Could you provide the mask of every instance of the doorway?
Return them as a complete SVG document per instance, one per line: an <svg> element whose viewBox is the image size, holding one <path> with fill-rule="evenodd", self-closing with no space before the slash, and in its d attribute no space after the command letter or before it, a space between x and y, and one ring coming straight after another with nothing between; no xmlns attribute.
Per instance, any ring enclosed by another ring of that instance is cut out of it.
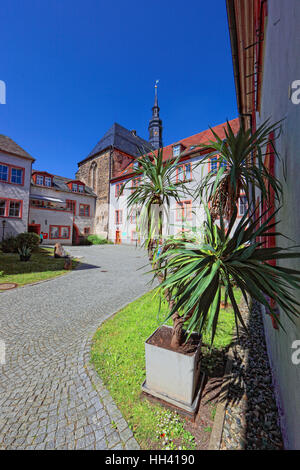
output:
<svg viewBox="0 0 300 470"><path fill-rule="evenodd" d="M116 244L121 244L121 238L120 231L118 230L116 230L115 243Z"/></svg>

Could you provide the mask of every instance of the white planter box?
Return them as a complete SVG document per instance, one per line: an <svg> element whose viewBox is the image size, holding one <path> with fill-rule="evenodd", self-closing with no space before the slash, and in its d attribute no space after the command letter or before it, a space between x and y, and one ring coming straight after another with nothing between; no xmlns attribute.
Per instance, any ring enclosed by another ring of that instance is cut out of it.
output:
<svg viewBox="0 0 300 470"><path fill-rule="evenodd" d="M196 390L199 382L200 368L200 360L201 340L194 354L187 355L147 343L157 330L147 339L145 346L146 368L146 380L142 387L143 391L169 402L188 411L193 411L197 405L197 399Z"/></svg>

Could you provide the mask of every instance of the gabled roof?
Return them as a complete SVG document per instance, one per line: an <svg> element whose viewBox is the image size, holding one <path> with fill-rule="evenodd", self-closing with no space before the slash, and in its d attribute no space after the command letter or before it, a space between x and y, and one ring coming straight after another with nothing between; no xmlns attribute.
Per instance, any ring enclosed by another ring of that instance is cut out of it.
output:
<svg viewBox="0 0 300 470"><path fill-rule="evenodd" d="M171 144L167 146L163 147L163 160L165 161L173 158L173 149L174 145L181 144L184 148L180 156L183 160L188 158L192 158L194 153L195 154L199 153L202 150L198 147L200 143L201 144L208 144L210 140L215 140L214 136L211 129L222 139L226 137L225 133L226 123L221 124L186 138L182 139ZM121 172L114 175L113 179L128 178L131 174L133 170L133 161ZM240 127L239 118L237 118L230 121L228 121L235 135L237 133ZM153 153L157 154L157 150Z"/></svg>
<svg viewBox="0 0 300 470"><path fill-rule="evenodd" d="M10 138L4 135L0 134L0 151L21 157L27 159L34 161L36 160L22 148L14 141Z"/></svg>
<svg viewBox="0 0 300 470"><path fill-rule="evenodd" d="M114 123L112 127L108 130L90 153L87 157L78 163L79 165L94 156L97 155L107 148L111 146L130 155L135 156L139 156L143 153L147 152L153 149L150 143L138 136L133 132L116 123Z"/></svg>

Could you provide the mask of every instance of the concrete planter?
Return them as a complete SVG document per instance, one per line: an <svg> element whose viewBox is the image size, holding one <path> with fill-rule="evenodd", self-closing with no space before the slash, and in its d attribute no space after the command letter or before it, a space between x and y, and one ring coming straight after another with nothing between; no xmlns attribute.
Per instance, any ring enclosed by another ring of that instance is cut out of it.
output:
<svg viewBox="0 0 300 470"><path fill-rule="evenodd" d="M199 387L200 363L200 358L201 340L194 354L187 355L150 344L148 342L152 336L156 333L157 329L145 342L146 372L146 380L142 387L143 391L154 396L170 403L189 412L194 412L198 404L200 393Z"/></svg>

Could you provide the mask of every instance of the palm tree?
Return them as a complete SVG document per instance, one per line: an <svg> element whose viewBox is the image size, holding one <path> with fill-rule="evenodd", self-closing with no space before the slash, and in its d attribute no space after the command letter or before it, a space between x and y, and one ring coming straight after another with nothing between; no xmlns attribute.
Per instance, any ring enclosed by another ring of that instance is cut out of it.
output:
<svg viewBox="0 0 300 470"><path fill-rule="evenodd" d="M172 246L162 245L163 223L164 214L168 213L172 199L179 202L186 189L186 183L183 181L176 182L176 169L180 156L175 159L163 160L163 150L159 149L156 154L153 152L143 156L137 160L138 164L134 170L132 176L124 185L123 190L133 181L137 178L143 179L138 185L131 187L132 192L127 199L127 206L130 211L140 208L139 227L144 243L147 248L149 259L155 269L159 268L159 247L164 252ZM177 342L178 332L181 328L181 317L175 310L172 315L173 324L172 345L176 346ZM163 270L157 270L157 278L161 283L166 277L166 272ZM167 290L165 290L165 296L169 304L171 310L173 306L173 303ZM174 248L176 242L173 239L172 245Z"/></svg>
<svg viewBox="0 0 300 470"><path fill-rule="evenodd" d="M217 171L210 171L201 182L198 188L198 194L203 198L205 193L210 204L210 211L213 221L219 218L221 211L228 220L233 212L233 208L237 205L241 192L245 194L249 205L253 202L255 205L255 187L260 191L262 200L269 204L270 200L270 190L274 191L275 198L280 202L282 194L282 186L279 180L270 174L269 169L265 166L263 150L270 144L276 154L270 135L278 130L280 122L270 125L267 119L252 135L250 129L246 131L242 125L236 135L235 135L228 121L224 132L226 137L223 141L211 128L215 140L210 140L207 144L203 144L199 146L203 150L207 150L210 152L201 160L200 164L207 164L212 157L218 158L219 163L219 167Z"/></svg>
<svg viewBox="0 0 300 470"><path fill-rule="evenodd" d="M183 241L175 247L170 246L160 257L160 263L154 271L156 276L160 270L169 274L160 285L160 289L163 294L166 290L172 302L172 307L168 318L177 313L181 319L181 325L185 327L188 333L186 339L194 330L200 333L204 330L211 332L211 343L213 344L219 317L222 291L230 298L234 310L237 332L240 323L244 326L243 319L236 298L236 288L240 289L246 302L249 296L263 304L270 315L280 327L280 321L273 308L269 305L266 296L274 299L291 320L300 314L300 305L295 299L291 292L292 288L300 289L300 271L269 264L269 260L299 258L300 254L282 247L270 248L264 248L264 239L271 235L277 237L282 234L275 232L270 233L276 224L272 222L274 213L263 223L264 214L255 220L251 220L252 215L248 210L238 224L231 236L237 217L237 208L234 207L229 227L225 229L222 214L220 216L220 227L214 224L206 205L207 219L204 230L204 240L200 243ZM182 335L181 341L185 340ZM259 236L261 241L257 241Z"/></svg>

